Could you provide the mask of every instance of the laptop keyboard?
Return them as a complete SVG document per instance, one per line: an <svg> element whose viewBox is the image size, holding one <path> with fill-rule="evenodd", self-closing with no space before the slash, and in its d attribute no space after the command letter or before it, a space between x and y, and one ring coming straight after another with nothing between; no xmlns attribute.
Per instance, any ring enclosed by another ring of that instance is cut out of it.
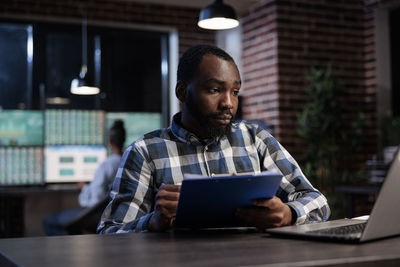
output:
<svg viewBox="0 0 400 267"><path fill-rule="evenodd" d="M356 224L337 227L332 228L309 231L307 232L309 233L321 235L334 236L344 236L351 237L355 238L360 237L366 225L366 221L362 223Z"/></svg>

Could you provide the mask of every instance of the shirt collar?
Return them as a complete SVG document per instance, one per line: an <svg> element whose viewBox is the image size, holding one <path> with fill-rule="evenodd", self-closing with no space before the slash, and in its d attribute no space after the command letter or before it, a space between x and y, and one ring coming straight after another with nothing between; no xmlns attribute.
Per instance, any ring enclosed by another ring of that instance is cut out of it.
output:
<svg viewBox="0 0 400 267"><path fill-rule="evenodd" d="M174 135L180 140L188 144L197 145L203 145L201 146L209 145L213 143L216 143L221 139L219 138L201 139L195 135L195 134L188 131L181 126L181 112L179 112L173 116L173 119L171 125L171 130Z"/></svg>

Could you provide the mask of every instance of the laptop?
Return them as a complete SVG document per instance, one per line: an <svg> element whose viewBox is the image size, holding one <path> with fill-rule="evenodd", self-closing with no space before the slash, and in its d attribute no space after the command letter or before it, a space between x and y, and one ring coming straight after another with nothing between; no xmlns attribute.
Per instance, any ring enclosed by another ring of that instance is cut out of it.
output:
<svg viewBox="0 0 400 267"><path fill-rule="evenodd" d="M400 211L399 207L400 199L400 150L398 149L394 157L387 175L381 188L377 199L373 207L371 214L367 220L353 219L343 219L324 222L318 222L301 225L267 229L266 232L275 235L290 237L313 239L319 239L333 241L359 243L392 236L400 235Z"/></svg>
<svg viewBox="0 0 400 267"><path fill-rule="evenodd" d="M207 177L196 175L186 175L182 183L174 226L175 229L188 229L225 228L245 226L246 225L235 216L236 208L246 206L252 206L252 200L259 198L272 198L276 193L281 183L282 175L274 173L264 172L257 174L222 175L218 176Z"/></svg>

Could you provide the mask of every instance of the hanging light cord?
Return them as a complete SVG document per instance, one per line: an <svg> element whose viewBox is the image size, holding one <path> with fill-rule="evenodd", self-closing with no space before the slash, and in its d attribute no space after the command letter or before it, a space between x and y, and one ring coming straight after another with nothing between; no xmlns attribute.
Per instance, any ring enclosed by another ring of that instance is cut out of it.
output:
<svg viewBox="0 0 400 267"><path fill-rule="evenodd" d="M82 22L82 67L80 75L82 79L86 74L87 70L87 17L86 10L83 11Z"/></svg>
<svg viewBox="0 0 400 267"><path fill-rule="evenodd" d="M88 56L87 51L88 47L87 40L87 13L86 9L87 5L87 1L86 0L83 7L82 16L82 63L81 70L79 75L80 77L72 80L70 90L71 94L86 95L97 95L100 91L99 87L91 86L88 81L87 82L88 77L86 77L87 72Z"/></svg>

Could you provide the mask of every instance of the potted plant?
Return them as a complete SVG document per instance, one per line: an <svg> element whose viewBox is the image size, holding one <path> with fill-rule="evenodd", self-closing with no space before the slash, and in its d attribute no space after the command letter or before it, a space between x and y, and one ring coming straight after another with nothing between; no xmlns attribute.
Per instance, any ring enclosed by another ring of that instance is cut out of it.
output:
<svg viewBox="0 0 400 267"><path fill-rule="evenodd" d="M329 66L325 68L318 68L312 67L306 77L310 84L305 88L308 98L308 100L303 110L299 115L297 121L298 128L297 129L299 135L305 141L306 147L302 162L304 173L311 182L327 196L332 209L343 204L343 199L335 193L335 186L342 185L365 177L359 172L354 172L355 168L351 166L355 161L351 159L355 154L360 152L362 147L362 130L366 121L366 116L362 113L358 113L350 123L343 118L345 114L339 97L343 92L343 88L337 79L332 68ZM337 211L344 210L341 206Z"/></svg>

